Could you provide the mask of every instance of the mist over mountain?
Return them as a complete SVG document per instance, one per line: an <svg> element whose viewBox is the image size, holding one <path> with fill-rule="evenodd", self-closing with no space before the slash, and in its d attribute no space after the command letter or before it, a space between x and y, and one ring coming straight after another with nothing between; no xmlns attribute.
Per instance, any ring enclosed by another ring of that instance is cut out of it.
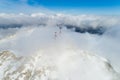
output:
<svg viewBox="0 0 120 80"><path fill-rule="evenodd" d="M119 16L108 16L86 15L77 15L55 14L49 14L37 13L28 15L23 13L17 14L9 14L1 13L0 16L0 69L2 70L0 73L0 79L3 80L30 80L28 79L35 80L119 80L120 78L120 62L119 64L120 58L119 59L120 53L120 47L119 49L120 41L119 43L120 37L120 31L119 33L120 27L120 20Z"/></svg>

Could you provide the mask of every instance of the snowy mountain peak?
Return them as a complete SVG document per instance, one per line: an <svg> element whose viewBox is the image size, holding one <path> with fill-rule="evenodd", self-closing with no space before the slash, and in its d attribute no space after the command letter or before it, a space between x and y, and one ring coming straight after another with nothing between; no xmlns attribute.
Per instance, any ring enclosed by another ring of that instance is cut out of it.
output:
<svg viewBox="0 0 120 80"><path fill-rule="evenodd" d="M101 58L95 55L91 54L88 53L83 51L78 51L76 52L73 50L66 49L62 51L61 55L58 51L59 55L50 54L53 56L51 56L46 55L50 53L46 53L46 51L42 51L36 54L37 55L32 55L28 57L17 57L12 53L8 51L4 51L1 53L0 54L0 70L2 70L0 73L1 76L0 77L1 80L80 80L78 79L85 80L119 80L116 78L118 78L117 74L113 69L110 63L107 62L107 60ZM96 73L97 72L99 73Z"/></svg>

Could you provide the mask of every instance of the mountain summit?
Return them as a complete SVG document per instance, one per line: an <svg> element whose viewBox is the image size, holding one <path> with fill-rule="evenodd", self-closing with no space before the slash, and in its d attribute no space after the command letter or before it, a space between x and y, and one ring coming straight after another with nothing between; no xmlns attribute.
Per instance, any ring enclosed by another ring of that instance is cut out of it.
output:
<svg viewBox="0 0 120 80"><path fill-rule="evenodd" d="M109 62L105 59L93 54L80 50L75 50L70 48L66 48L60 52L56 52L52 51L52 56L48 57L46 51L42 51L40 50L37 54L28 56L26 57L17 57L12 53L8 51L4 51L0 53L0 76L1 74L0 79L3 80L119 80L119 76L118 75L114 70ZM59 53L59 55L55 55L55 53Z"/></svg>

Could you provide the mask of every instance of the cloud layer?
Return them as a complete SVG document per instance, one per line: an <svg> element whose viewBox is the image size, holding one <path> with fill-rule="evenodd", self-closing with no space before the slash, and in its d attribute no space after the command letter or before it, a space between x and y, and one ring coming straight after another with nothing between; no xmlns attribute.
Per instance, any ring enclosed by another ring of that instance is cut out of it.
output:
<svg viewBox="0 0 120 80"><path fill-rule="evenodd" d="M119 22L120 20L119 16L103 16L85 15L81 15L75 16L71 15L59 14L50 14L37 13L29 15L23 14L16 15L18 14L0 14L0 26L1 24L0 31L0 51L7 50L13 51L14 52L20 55L26 55L35 53L38 50L43 48L44 49L49 49L51 46L51 48L54 46L64 47L66 45L72 45L73 47L77 47L83 50L89 51L90 52L95 53L106 58L110 60L112 64L118 72L119 70L120 72L120 63L119 65L120 58L119 60L120 53L119 55L120 49L119 50L120 41L119 43L120 37L120 31L119 33L120 27L119 28L120 24ZM105 31L103 35L94 35L87 32L83 33L77 33L72 30L75 28L69 29L68 29L64 26L69 25L70 25L74 27L87 28L91 27L93 28L102 27L106 30ZM62 33L60 36L59 32L60 30L59 28L60 26L63 27L62 29ZM56 31L58 36L57 39L56 41L55 39L55 33ZM3 28L3 24L5 27L7 28Z"/></svg>
<svg viewBox="0 0 120 80"><path fill-rule="evenodd" d="M72 30L76 32L85 33L87 32L93 34L99 34L99 35L103 34L106 30L115 26L119 26L120 25L119 20L120 22L119 16L103 16L87 15L77 15L77 16L61 14L51 14L47 13L49 14L37 13L28 15L21 13L19 15L15 14L7 14L4 13L0 14L0 28L20 28L24 26L29 26L33 25L42 26L40 25L45 26L52 26L65 27L70 30Z"/></svg>

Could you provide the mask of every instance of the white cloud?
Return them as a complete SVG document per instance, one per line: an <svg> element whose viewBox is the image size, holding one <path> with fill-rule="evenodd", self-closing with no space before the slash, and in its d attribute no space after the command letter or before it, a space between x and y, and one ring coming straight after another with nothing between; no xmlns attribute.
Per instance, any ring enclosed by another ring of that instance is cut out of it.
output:
<svg viewBox="0 0 120 80"><path fill-rule="evenodd" d="M119 48L120 42L120 34L119 29L120 31L119 25L120 25L119 21L120 21L119 17L112 16L96 16L90 15L92 16L86 15L78 15L78 16L59 14L45 14L41 13L39 14L37 13L29 15L23 14L16 15L18 14L0 14L0 24L23 24L23 27L19 29L20 28L1 29L0 30L0 38L1 36L0 43L0 50L11 50L16 52L14 53L25 54L31 54L37 51L38 49L43 48L48 48L59 45L60 47L62 46L63 47L66 45L72 45L72 47L78 47L81 49L92 52L107 58L108 59L109 59L114 66L116 70L120 71L120 65L119 60L120 62L119 56L120 56L119 52L120 52ZM80 27L83 25L92 26L92 27L96 27L99 25L100 25L107 28L106 32L101 36L97 35L93 35L86 33L83 34L72 32L71 31L64 28L61 36L60 34L57 40L54 40L54 33L55 31L59 32L59 30L56 26L56 24L63 24L61 23L66 24L76 25ZM42 25L42 26L35 25L40 23L48 24L46 26ZM28 25L26 27L26 24L30 24Z"/></svg>
<svg viewBox="0 0 120 80"><path fill-rule="evenodd" d="M15 23L22 24L40 24L41 22L41 21L45 23L46 25L49 20L51 25L51 22L57 24L66 24L78 26L82 27L83 26L84 28L85 24L87 26L95 27L99 26L110 27L120 25L119 20L120 22L119 16L97 16L89 15L91 16L87 15L80 15L76 16L70 15L58 14L54 14L50 13L52 14L46 13L47 14L41 13L36 13L29 15L28 15L21 13L19 15L15 14L7 14L4 13L0 14L0 23L3 24L3 23L5 24L10 23L10 24L12 23L17 24Z"/></svg>

